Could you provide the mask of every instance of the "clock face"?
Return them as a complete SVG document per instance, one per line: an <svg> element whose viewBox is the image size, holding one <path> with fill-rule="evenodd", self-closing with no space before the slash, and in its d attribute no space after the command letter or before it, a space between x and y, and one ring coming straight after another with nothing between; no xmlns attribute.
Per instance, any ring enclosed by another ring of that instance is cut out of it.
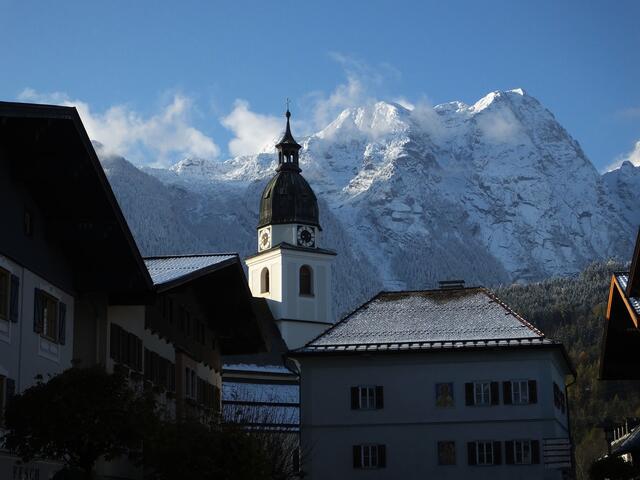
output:
<svg viewBox="0 0 640 480"><path fill-rule="evenodd" d="M315 247L315 230L313 227L305 226L297 226L297 242L298 246L309 247Z"/></svg>
<svg viewBox="0 0 640 480"><path fill-rule="evenodd" d="M271 247L271 233L269 228L265 228L259 232L259 251L265 250Z"/></svg>

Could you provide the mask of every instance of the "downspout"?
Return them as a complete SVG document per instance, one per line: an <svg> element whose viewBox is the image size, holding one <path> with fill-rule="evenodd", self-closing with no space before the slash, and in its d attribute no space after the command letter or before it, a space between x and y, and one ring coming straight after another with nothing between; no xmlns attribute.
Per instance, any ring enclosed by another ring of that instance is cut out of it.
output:
<svg viewBox="0 0 640 480"><path fill-rule="evenodd" d="M569 404L568 387L569 387L575 384L577 380L577 374L575 374L571 382L565 385L565 396L567 404L567 418L570 446L571 444L571 475L573 479L577 478L576 475L576 469L575 446L573 440L571 424L571 420Z"/></svg>

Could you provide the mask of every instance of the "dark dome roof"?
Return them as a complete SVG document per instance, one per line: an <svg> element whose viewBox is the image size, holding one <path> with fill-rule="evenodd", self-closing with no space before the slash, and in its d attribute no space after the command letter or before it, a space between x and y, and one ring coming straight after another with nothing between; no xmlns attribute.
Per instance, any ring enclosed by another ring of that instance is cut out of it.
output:
<svg viewBox="0 0 640 480"><path fill-rule="evenodd" d="M320 229L317 199L313 191L307 182L297 170L282 169L268 182L261 197L260 216L258 228L271 224L279 224L298 223L316 226Z"/></svg>

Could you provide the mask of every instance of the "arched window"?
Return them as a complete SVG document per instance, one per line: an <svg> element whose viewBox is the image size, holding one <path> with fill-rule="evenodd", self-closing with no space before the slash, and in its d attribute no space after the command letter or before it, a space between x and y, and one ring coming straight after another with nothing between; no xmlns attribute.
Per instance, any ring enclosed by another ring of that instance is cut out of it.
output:
<svg viewBox="0 0 640 480"><path fill-rule="evenodd" d="M312 269L308 265L304 265L300 267L299 276L299 295L313 295L313 282Z"/></svg>
<svg viewBox="0 0 640 480"><path fill-rule="evenodd" d="M269 276L269 272L268 268L264 267L261 272L261 277L260 281L261 289L260 288L261 293L267 293L270 291Z"/></svg>

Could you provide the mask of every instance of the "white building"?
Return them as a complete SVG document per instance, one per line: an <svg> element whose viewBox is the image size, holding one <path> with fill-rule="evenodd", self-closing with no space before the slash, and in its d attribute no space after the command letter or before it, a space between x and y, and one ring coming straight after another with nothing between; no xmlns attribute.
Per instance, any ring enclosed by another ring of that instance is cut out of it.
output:
<svg viewBox="0 0 640 480"><path fill-rule="evenodd" d="M301 433L303 469L309 479L349 479L360 478L393 479L460 479L475 478L498 479L561 479L571 465L570 436L565 382L574 374L562 344L550 340L485 289L461 287L429 291L381 293L321 335L288 355L298 363L301 374Z"/></svg>

